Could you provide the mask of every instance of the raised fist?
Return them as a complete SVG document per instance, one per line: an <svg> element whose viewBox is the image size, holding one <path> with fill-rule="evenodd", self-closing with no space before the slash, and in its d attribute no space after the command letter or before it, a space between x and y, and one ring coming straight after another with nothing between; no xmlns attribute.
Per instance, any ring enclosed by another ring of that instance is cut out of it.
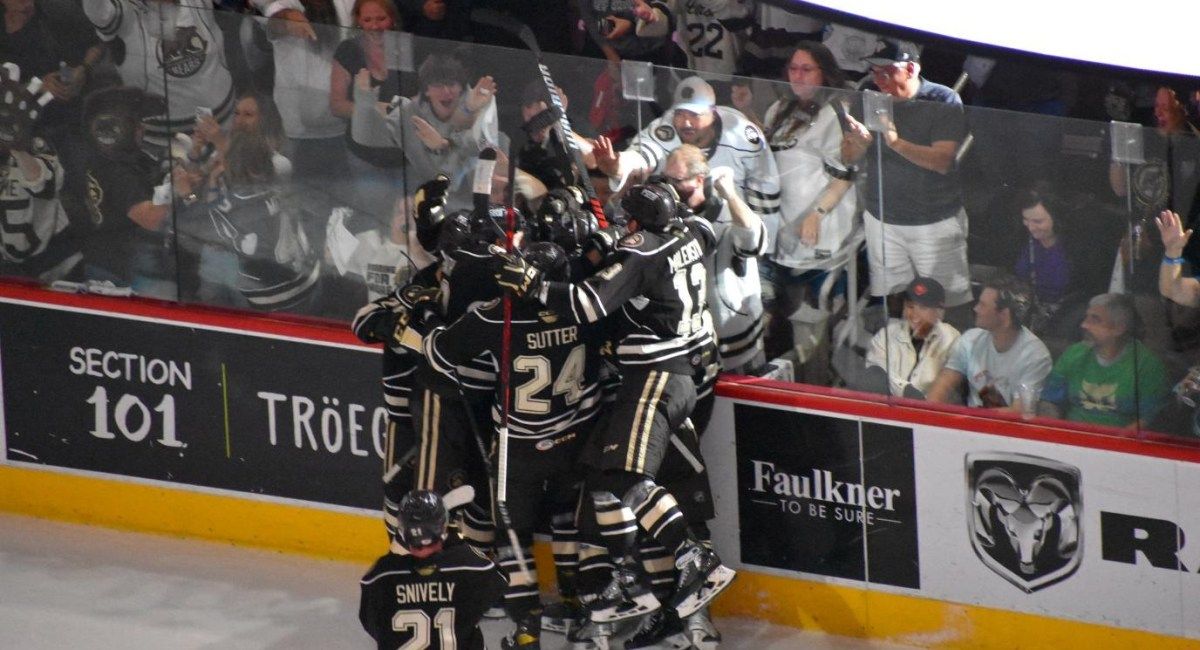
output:
<svg viewBox="0 0 1200 650"><path fill-rule="evenodd" d="M21 70L15 63L4 63L0 68L0 149L7 151L29 151L31 146L33 126L42 107L52 100L52 95L43 91L41 80L33 76L26 84L21 82Z"/></svg>

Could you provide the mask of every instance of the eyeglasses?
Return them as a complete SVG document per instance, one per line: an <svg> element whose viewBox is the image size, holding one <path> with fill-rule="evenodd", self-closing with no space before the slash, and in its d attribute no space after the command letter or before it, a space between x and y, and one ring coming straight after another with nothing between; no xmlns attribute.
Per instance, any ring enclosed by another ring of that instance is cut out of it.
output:
<svg viewBox="0 0 1200 650"><path fill-rule="evenodd" d="M805 74L809 74L820 71L820 66L807 65L789 65L786 69L790 72L800 72Z"/></svg>

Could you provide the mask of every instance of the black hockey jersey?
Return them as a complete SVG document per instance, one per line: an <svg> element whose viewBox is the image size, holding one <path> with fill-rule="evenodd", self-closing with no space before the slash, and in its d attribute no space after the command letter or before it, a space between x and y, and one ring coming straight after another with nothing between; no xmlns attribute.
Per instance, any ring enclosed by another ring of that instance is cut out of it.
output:
<svg viewBox="0 0 1200 650"><path fill-rule="evenodd" d="M511 325L511 397L508 426L511 436L530 439L543 439L565 432L595 415L600 402L600 390L597 379L599 368L599 340L596 327L574 322L534 303L519 302L514 304ZM492 358L499 359L503 326L503 308L500 300L494 300L470 312L448 327L434 329L424 340L423 350L431 368L451 377L456 368L490 350ZM499 423L498 406L493 409L494 420Z"/></svg>
<svg viewBox="0 0 1200 650"><path fill-rule="evenodd" d="M708 279L704 259L713 249L715 239L710 223L691 218L685 225L673 227L663 234L640 230L621 239L606 266L581 283L545 282L539 297L547 307L577 322L590 323L615 314L617 333L616 356L619 364L689 374L693 371L699 351L713 342L713 326L706 299Z"/></svg>
<svg viewBox="0 0 1200 650"><path fill-rule="evenodd" d="M273 187L259 186L238 189L225 186L218 201L207 212L217 236L237 255L239 261L238 288L252 306L269 311L280 311L295 307L308 297L314 289L320 276L320 267L296 216L289 213L284 196Z"/></svg>
<svg viewBox="0 0 1200 650"><path fill-rule="evenodd" d="M400 648L455 650L483 650L485 641L477 625L484 611L499 602L507 583L496 565L466 545L450 546L429 558L419 559L407 554L388 553L380 558L362 579L359 618L363 627L376 641L380 649L394 650Z"/></svg>

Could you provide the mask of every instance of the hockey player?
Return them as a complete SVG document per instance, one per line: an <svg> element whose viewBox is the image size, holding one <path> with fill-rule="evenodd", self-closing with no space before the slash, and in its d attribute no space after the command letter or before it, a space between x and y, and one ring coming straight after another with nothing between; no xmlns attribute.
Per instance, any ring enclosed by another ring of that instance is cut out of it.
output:
<svg viewBox="0 0 1200 650"><path fill-rule="evenodd" d="M199 113L210 114L220 123L225 124L233 114L234 100L232 76L225 60L224 35L218 26L211 8L168 0L83 0L83 8L102 40L106 42L124 84L167 98L166 111L147 120L146 142L163 147L176 132L191 132Z"/></svg>
<svg viewBox="0 0 1200 650"><path fill-rule="evenodd" d="M415 353L393 342L401 306L398 290L410 284L428 288L437 287L437 262L424 267L409 277L403 263L397 269L396 277L385 295L375 298L356 313L350 328L358 338L368 344L384 343L382 355L382 383L388 420L383 469L385 525L390 537L396 534L396 515L400 497L413 487L415 482L416 440L410 409L410 402L416 368ZM445 219L444 202L437 199L442 181L436 179L419 187L413 201L417 207L415 225L418 242L430 255L436 255L440 229ZM402 283L400 276L401 268L406 272Z"/></svg>
<svg viewBox="0 0 1200 650"><path fill-rule="evenodd" d="M700 77L688 77L675 88L673 107L649 124L635 139L628 149L618 153L607 138L601 136L596 139L593 154L598 168L610 176L612 187L620 189L632 173L660 174L664 172L667 155L681 144L695 145L705 152L711 167L725 166L733 170L733 182L746 202L767 224L769 233L777 228L780 187L776 163L761 130L735 109L717 105L714 89Z"/></svg>
<svg viewBox="0 0 1200 650"><path fill-rule="evenodd" d="M589 435L600 401L597 380L599 347L595 327L578 324L530 301L515 304L511 320L511 372L513 389L508 424L508 466L521 468L504 476L510 522L519 539L525 557L532 558L532 537L543 511L571 511L577 499L579 486L575 464L577 454ZM494 300L471 311L449 326L428 327L433 323L410 323L409 327L424 331L422 350L431 367L453 380L457 369L487 351L494 351L502 337L504 317L500 300ZM517 558L506 545L496 549L509 582L504 609L519 627L505 643L506 648L535 648L539 646L541 609L536 570L519 571ZM552 242L534 242L522 256L548 279L566 281L569 273L567 254ZM492 414L499 427L501 395L497 395Z"/></svg>
<svg viewBox="0 0 1200 650"><path fill-rule="evenodd" d="M673 23L678 41L687 52L688 68L701 73L713 73L726 76L739 73L738 64L746 40L754 26L755 0L633 0L633 11L637 18L636 35L643 37L660 37L668 35Z"/></svg>
<svg viewBox="0 0 1200 650"><path fill-rule="evenodd" d="M378 559L361 580L360 623L381 649L410 648L440 648L444 650L484 650L484 639L478 625L484 611L499 599L505 587L505 581L497 566L467 545L449 543L447 530L448 512L443 500L435 492L415 490L401 498L398 510L398 529L388 553Z"/></svg>
<svg viewBox="0 0 1200 650"><path fill-rule="evenodd" d="M609 622L641 615L659 608L658 600L639 584L633 546L639 525L672 553L681 572L678 586L668 605L685 617L700 608L727 586L735 574L691 535L674 498L654 481L672 432L682 426L695 404L696 393L692 377L700 360L698 352L713 342L713 331L705 302L707 277L703 259L713 246L712 228L698 219L685 223L678 219L677 197L668 186L649 184L632 187L621 203L629 217L629 234L621 239L607 266L585 280L576 284L546 280L536 267L515 256L507 255L497 276L501 285L536 301L573 322L593 323L613 313L621 325L615 352L624 378L607 427L597 433L596 478L587 486L600 532L615 564L612 581L590 605L592 621Z"/></svg>

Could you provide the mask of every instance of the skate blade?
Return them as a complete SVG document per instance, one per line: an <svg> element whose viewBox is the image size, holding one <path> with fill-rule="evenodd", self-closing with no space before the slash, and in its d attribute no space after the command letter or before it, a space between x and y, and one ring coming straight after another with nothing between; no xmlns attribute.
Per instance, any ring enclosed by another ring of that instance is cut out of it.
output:
<svg viewBox="0 0 1200 650"><path fill-rule="evenodd" d="M685 618L704 607L725 589L726 589L736 576L736 572L721 564L706 577L704 586L694 594L690 595L676 606L676 611L681 619Z"/></svg>
<svg viewBox="0 0 1200 650"><path fill-rule="evenodd" d="M488 609L482 614L483 618L493 620L506 618L507 614L502 607L493 607Z"/></svg>
<svg viewBox="0 0 1200 650"><path fill-rule="evenodd" d="M558 634L567 635L572 626L570 622L565 621L558 619L549 619L542 617L542 631Z"/></svg>
<svg viewBox="0 0 1200 650"><path fill-rule="evenodd" d="M598 638L572 642L571 650L608 650L611 648L608 637L598 637Z"/></svg>
<svg viewBox="0 0 1200 650"><path fill-rule="evenodd" d="M623 607L608 607L590 612L590 618L593 622L602 623L609 623L642 616L650 613L660 608L660 604L657 598L651 593L647 592L636 597Z"/></svg>
<svg viewBox="0 0 1200 650"><path fill-rule="evenodd" d="M716 650L720 645L722 639L718 636L715 637L702 630L695 630L690 633L690 644L688 647L698 650Z"/></svg>

